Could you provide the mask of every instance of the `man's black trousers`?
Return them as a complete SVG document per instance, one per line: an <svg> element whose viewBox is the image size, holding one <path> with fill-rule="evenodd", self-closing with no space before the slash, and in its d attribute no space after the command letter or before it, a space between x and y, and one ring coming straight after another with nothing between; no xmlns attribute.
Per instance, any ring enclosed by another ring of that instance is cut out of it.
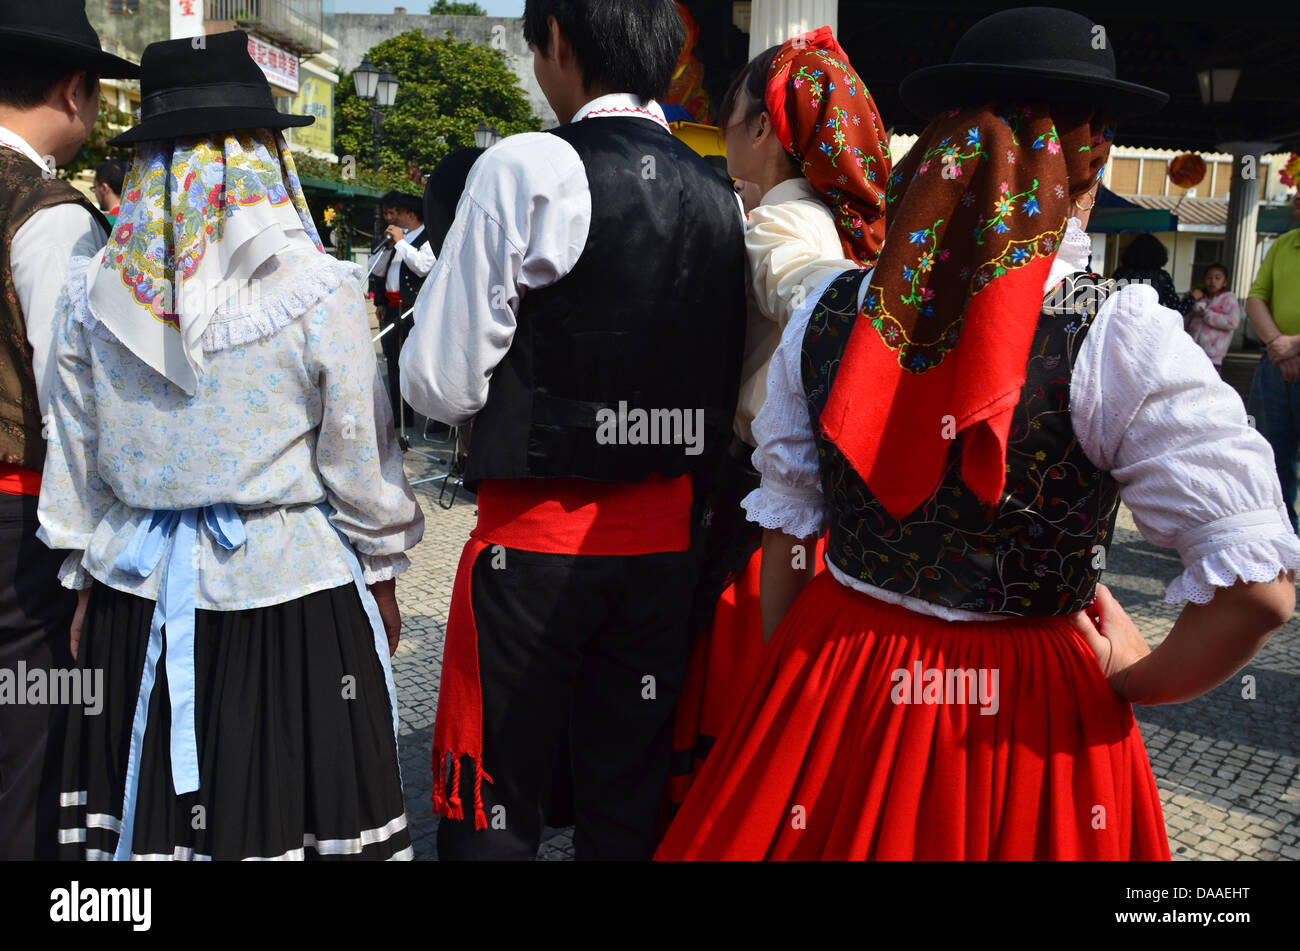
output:
<svg viewBox="0 0 1300 951"><path fill-rule="evenodd" d="M400 377L399 358L401 350L410 332L413 318L409 316L399 322L396 320L407 308L385 307L384 316L380 323L380 331L384 330L396 322L396 327L385 334L380 340L387 366L387 385L393 416L394 427L400 431L402 417L398 414L404 412L407 428L414 426L414 411L403 403L400 388Z"/></svg>
<svg viewBox="0 0 1300 951"><path fill-rule="evenodd" d="M0 493L0 667L17 681L21 663L26 671L41 670L48 681L49 672L74 668L69 646L69 629L76 602L76 594L62 587L56 575L68 552L51 550L37 539L37 498ZM53 859L57 854L58 786L68 710L47 695L43 704L0 702L0 860ZM27 683L15 682L14 687L26 695Z"/></svg>
<svg viewBox="0 0 1300 951"><path fill-rule="evenodd" d="M572 772L576 859L648 860L657 846L659 812L669 767L673 713L683 684L690 646L690 610L695 572L692 552L626 556L551 555L491 546L479 554L471 577L483 703L483 766L494 782L481 784L488 830L473 830L473 764L462 761L460 793L467 817L464 821L441 820L437 833L440 859L535 859L560 753L567 732Z"/></svg>

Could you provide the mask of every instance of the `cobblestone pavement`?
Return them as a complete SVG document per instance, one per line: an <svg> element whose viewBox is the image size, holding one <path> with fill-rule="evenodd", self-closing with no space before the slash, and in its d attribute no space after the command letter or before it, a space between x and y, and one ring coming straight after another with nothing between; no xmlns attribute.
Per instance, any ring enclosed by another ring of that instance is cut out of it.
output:
<svg viewBox="0 0 1300 951"><path fill-rule="evenodd" d="M1178 706L1138 708L1137 715L1160 792L1174 859L1300 859L1300 617L1292 619L1241 674L1199 700ZM431 740L450 591L461 550L475 521L474 499L463 492L449 511L438 506L439 485L417 486L427 519L425 541L413 552L413 567L397 583L403 615L403 639L393 664L401 711L401 757L410 826L418 859L434 859L436 820L431 811ZM1182 570L1176 553L1150 545L1137 532L1127 509L1122 509L1104 580L1153 646L1168 633L1181 608L1163 603L1164 586ZM540 858L565 861L572 858L571 830L549 830ZM407 455L407 471L412 480L441 471L413 452Z"/></svg>

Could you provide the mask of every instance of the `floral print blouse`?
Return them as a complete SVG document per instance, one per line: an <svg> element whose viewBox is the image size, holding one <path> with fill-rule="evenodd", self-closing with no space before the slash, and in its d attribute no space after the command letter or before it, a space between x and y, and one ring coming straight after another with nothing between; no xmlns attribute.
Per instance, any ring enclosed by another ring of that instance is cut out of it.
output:
<svg viewBox="0 0 1300 951"><path fill-rule="evenodd" d="M388 400L380 383L358 268L319 253L274 259L255 282L256 307L241 306L234 318L219 312L203 336L205 371L191 397L124 348L88 311L85 274L98 260L74 257L54 325L56 374L47 424L48 449L39 505L40 537L51 548L72 550L60 575L66 588L89 588L90 579L156 601L161 569L142 579L114 565L150 513L232 503L243 518L247 542L229 552L200 530L195 555L197 609L240 610L272 605L353 582L340 531L358 554L367 584L392 578L410 565L405 553L423 538L423 515L405 476Z"/></svg>

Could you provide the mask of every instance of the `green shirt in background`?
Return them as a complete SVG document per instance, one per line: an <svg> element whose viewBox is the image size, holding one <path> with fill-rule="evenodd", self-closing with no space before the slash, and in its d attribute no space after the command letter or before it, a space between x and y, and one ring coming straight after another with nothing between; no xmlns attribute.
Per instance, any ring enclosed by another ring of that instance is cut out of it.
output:
<svg viewBox="0 0 1300 951"><path fill-rule="evenodd" d="M1248 293L1248 297L1260 299L1267 303L1278 330L1285 335L1300 335L1300 228L1295 228L1275 241L1266 255Z"/></svg>

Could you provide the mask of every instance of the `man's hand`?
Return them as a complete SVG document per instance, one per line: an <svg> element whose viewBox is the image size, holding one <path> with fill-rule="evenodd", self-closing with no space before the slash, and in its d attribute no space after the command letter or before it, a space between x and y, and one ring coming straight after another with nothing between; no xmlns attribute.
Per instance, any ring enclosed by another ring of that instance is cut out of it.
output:
<svg viewBox="0 0 1300 951"><path fill-rule="evenodd" d="M90 591L89 588L77 591L77 602L70 628L70 649L73 660L77 658Z"/></svg>
<svg viewBox="0 0 1300 951"><path fill-rule="evenodd" d="M390 650L390 657L394 655L400 640L401 622L400 613L395 593L395 579L369 585L368 589L375 598L385 629Z"/></svg>
<svg viewBox="0 0 1300 951"><path fill-rule="evenodd" d="M392 241L395 244L405 239L405 232L399 226L391 225L385 229L385 233Z"/></svg>
<svg viewBox="0 0 1300 951"><path fill-rule="evenodd" d="M1285 382L1290 383L1300 381L1300 355L1296 355L1277 364L1282 374Z"/></svg>
<svg viewBox="0 0 1300 951"><path fill-rule="evenodd" d="M1288 360L1300 355L1300 335L1292 335L1280 334L1269 342L1267 346L1267 355L1271 362L1280 367Z"/></svg>

